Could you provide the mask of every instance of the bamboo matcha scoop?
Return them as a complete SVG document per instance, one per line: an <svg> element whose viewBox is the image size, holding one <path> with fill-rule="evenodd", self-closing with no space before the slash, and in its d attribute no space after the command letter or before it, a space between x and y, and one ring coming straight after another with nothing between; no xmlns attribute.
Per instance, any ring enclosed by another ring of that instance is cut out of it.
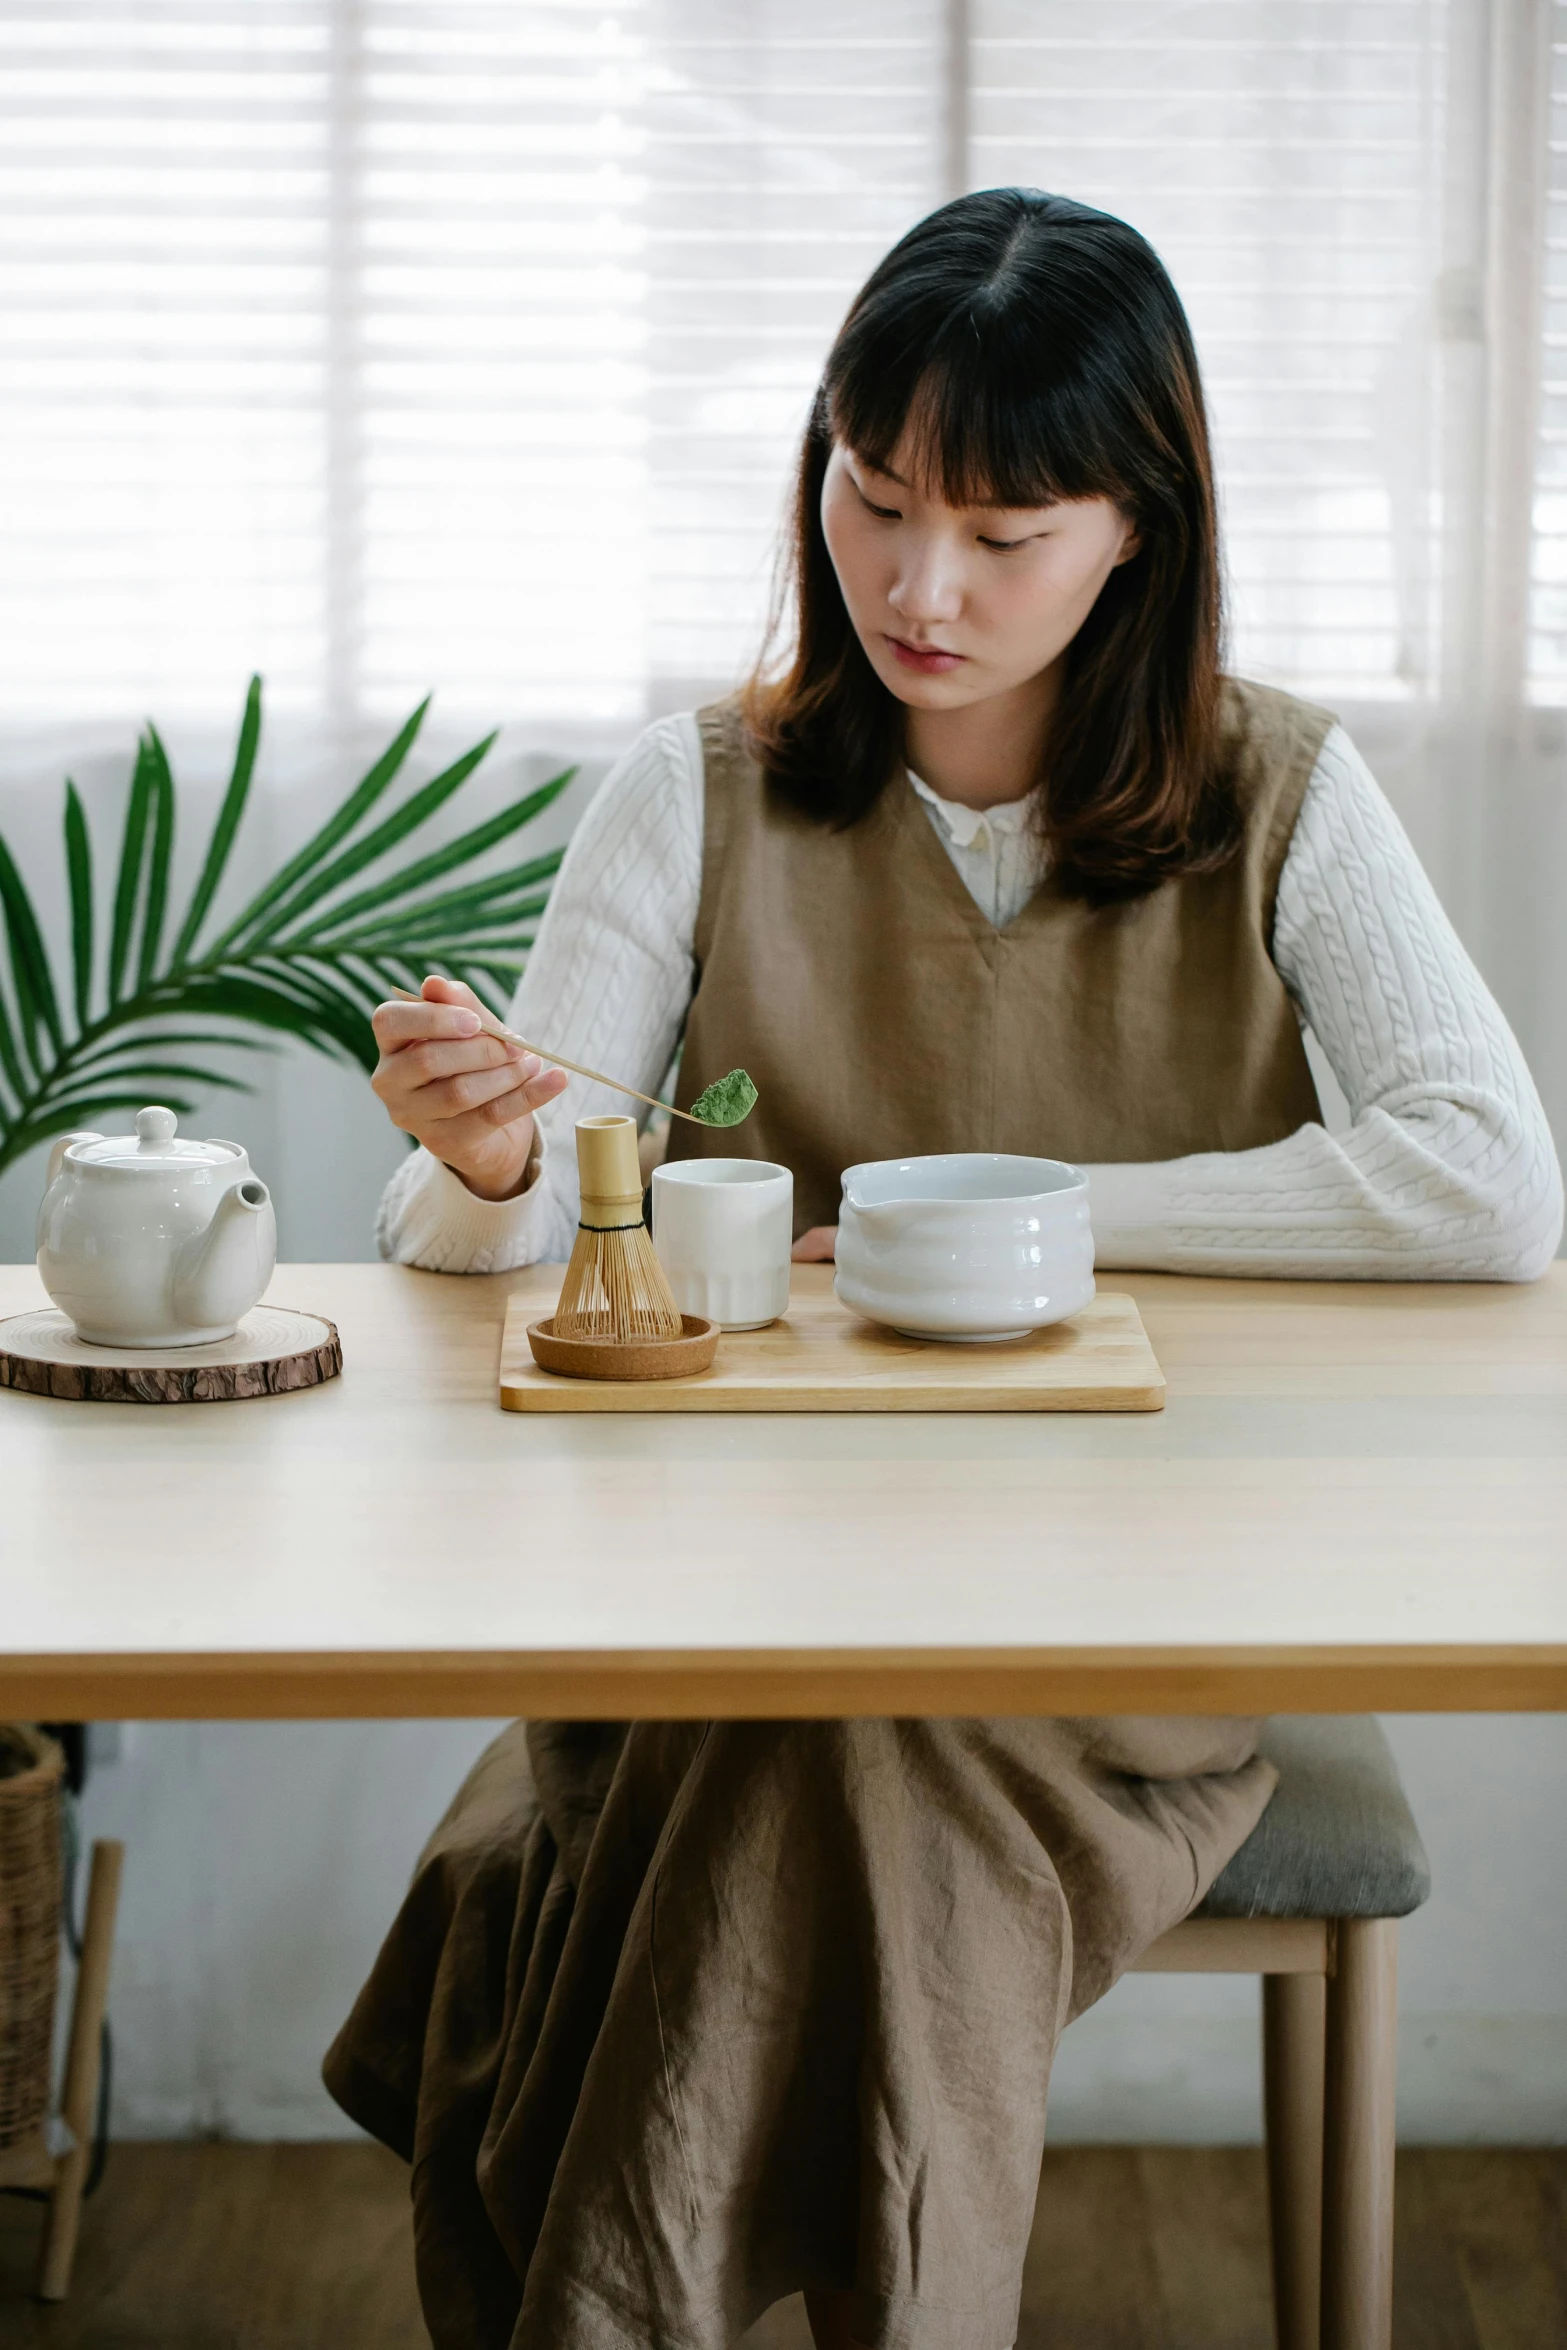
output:
<svg viewBox="0 0 1567 2350"><path fill-rule="evenodd" d="M685 1111L616 1079L526 1041L482 1008L478 1014L485 1031L553 1064L666 1111L677 1117L706 1128L729 1128L741 1124L754 1107L758 1096L755 1084L743 1069L736 1069L709 1085ZM399 986L391 992L401 1000L416 1004L426 999Z"/></svg>

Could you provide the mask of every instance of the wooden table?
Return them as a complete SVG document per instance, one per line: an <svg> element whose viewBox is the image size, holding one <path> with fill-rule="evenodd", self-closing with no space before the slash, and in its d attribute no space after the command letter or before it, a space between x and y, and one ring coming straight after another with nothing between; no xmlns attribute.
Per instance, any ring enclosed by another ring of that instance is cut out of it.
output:
<svg viewBox="0 0 1567 2350"><path fill-rule="evenodd" d="M297 1396L193 1408L85 1405L0 1394L0 1712L30 1718L927 1713L1541 1709L1567 1707L1567 1265L1533 1287L1304 1285L1111 1276L1136 1295L1170 1385L1167 1410L1151 1416L521 1417L501 1413L493 1391L504 1299L518 1277L447 1278L376 1265L282 1268L270 1296L335 1318L347 1358L341 1382ZM0 1314L41 1301L32 1268L0 1267Z"/></svg>

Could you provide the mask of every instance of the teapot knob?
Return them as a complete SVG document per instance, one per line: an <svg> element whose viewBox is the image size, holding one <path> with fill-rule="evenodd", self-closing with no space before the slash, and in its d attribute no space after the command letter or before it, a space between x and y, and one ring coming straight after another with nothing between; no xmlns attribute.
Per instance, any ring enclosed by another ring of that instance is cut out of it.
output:
<svg viewBox="0 0 1567 2350"><path fill-rule="evenodd" d="M136 1129L140 1145L144 1147L154 1147L166 1144L174 1138L177 1125L176 1113L165 1107L151 1106L140 1111L136 1118Z"/></svg>

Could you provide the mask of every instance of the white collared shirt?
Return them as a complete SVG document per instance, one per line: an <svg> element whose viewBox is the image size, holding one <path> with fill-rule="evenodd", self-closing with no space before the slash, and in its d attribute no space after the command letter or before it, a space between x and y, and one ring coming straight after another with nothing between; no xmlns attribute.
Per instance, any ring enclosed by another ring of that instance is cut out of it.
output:
<svg viewBox="0 0 1567 2350"><path fill-rule="evenodd" d="M908 778L961 879L988 920L999 930L1009 926L1032 897L1044 875L1045 859L1034 821L1034 793L981 811L942 797L910 769Z"/></svg>

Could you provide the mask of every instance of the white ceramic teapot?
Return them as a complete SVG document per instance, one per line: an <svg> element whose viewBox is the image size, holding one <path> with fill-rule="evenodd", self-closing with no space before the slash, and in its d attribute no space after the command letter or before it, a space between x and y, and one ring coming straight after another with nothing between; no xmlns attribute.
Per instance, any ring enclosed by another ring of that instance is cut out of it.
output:
<svg viewBox="0 0 1567 2350"><path fill-rule="evenodd" d="M45 1287L84 1340L104 1344L153 1347L197 1345L226 1338L260 1297L275 1267L276 1227L270 1193L252 1174L245 1149L233 1142L176 1140L176 1115L165 1107L149 1107L137 1114L135 1135L66 1134L53 1144L37 1230L37 1262Z"/></svg>

